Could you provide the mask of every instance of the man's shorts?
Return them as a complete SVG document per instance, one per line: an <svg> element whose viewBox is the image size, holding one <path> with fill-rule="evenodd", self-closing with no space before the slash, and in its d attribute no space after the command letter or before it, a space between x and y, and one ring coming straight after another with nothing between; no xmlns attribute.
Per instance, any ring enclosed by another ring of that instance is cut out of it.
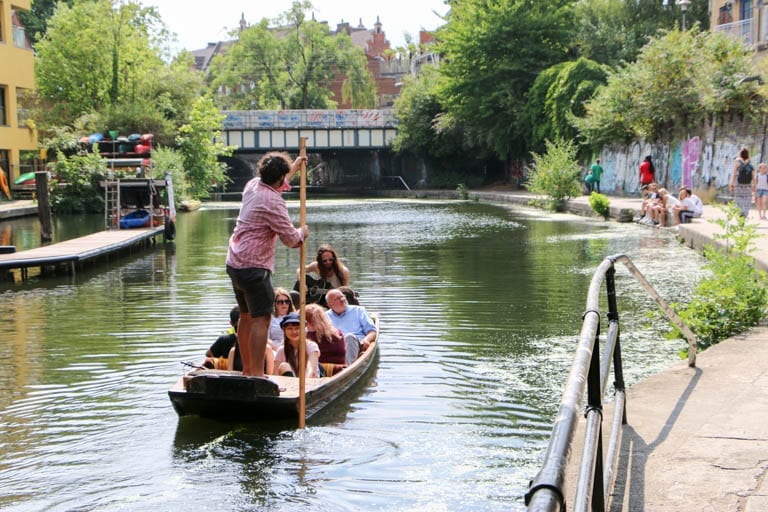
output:
<svg viewBox="0 0 768 512"><path fill-rule="evenodd" d="M237 269L227 266L226 270L231 279L234 292L241 314L249 312L252 317L267 316L272 314L275 300L274 291L271 281L271 271L267 269L253 268Z"/></svg>

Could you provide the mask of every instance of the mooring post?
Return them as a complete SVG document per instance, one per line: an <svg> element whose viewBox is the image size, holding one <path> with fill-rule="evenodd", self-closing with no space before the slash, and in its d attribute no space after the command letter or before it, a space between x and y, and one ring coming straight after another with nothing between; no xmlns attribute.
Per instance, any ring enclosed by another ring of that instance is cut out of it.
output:
<svg viewBox="0 0 768 512"><path fill-rule="evenodd" d="M36 171L35 176L36 193L38 200L38 214L41 226L41 241L46 242L52 241L53 237L52 218L50 200L48 189L48 173L45 171Z"/></svg>

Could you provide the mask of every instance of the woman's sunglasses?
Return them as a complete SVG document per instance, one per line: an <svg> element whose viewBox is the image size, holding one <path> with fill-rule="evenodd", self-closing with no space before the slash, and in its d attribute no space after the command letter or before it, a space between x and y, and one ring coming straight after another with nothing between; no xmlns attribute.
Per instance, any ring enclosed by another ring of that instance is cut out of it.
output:
<svg viewBox="0 0 768 512"><path fill-rule="evenodd" d="M291 304L291 300L287 300L279 299L275 301L278 304Z"/></svg>

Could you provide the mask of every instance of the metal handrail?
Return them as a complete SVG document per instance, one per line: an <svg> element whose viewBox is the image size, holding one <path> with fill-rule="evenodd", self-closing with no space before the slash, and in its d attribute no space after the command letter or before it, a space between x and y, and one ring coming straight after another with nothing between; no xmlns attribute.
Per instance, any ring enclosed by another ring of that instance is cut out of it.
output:
<svg viewBox="0 0 768 512"><path fill-rule="evenodd" d="M530 511L564 511L566 499L564 489L565 473L582 401L586 388L587 402L585 413L586 423L582 456L575 492L573 510L604 510L614 484L621 443L622 425L626 424L626 397L621 354L619 317L616 299L615 278L615 263L623 263L657 303L665 315L684 335L689 343L688 365L694 368L696 355L696 337L662 298L627 256L619 254L605 258L594 273L588 292L586 309L574 360L555 421L542 468L530 484L524 500ZM614 372L615 407L607 450L604 458L602 438L603 400L612 363ZM599 293L604 280L606 284L608 311L608 326L602 356L598 352L600 330Z"/></svg>

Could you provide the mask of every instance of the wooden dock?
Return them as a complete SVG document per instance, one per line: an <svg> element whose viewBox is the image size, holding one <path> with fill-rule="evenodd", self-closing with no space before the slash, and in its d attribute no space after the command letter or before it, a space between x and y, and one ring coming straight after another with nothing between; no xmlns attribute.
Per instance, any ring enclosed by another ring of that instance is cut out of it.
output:
<svg viewBox="0 0 768 512"><path fill-rule="evenodd" d="M84 262L115 253L137 246L144 246L154 242L155 237L159 235L164 236L164 226L150 228L107 230L95 233L78 238L10 254L0 254L0 270L20 269L22 281L28 277L28 269L38 267L44 269L51 267L66 267L71 274L75 274L76 265Z"/></svg>

